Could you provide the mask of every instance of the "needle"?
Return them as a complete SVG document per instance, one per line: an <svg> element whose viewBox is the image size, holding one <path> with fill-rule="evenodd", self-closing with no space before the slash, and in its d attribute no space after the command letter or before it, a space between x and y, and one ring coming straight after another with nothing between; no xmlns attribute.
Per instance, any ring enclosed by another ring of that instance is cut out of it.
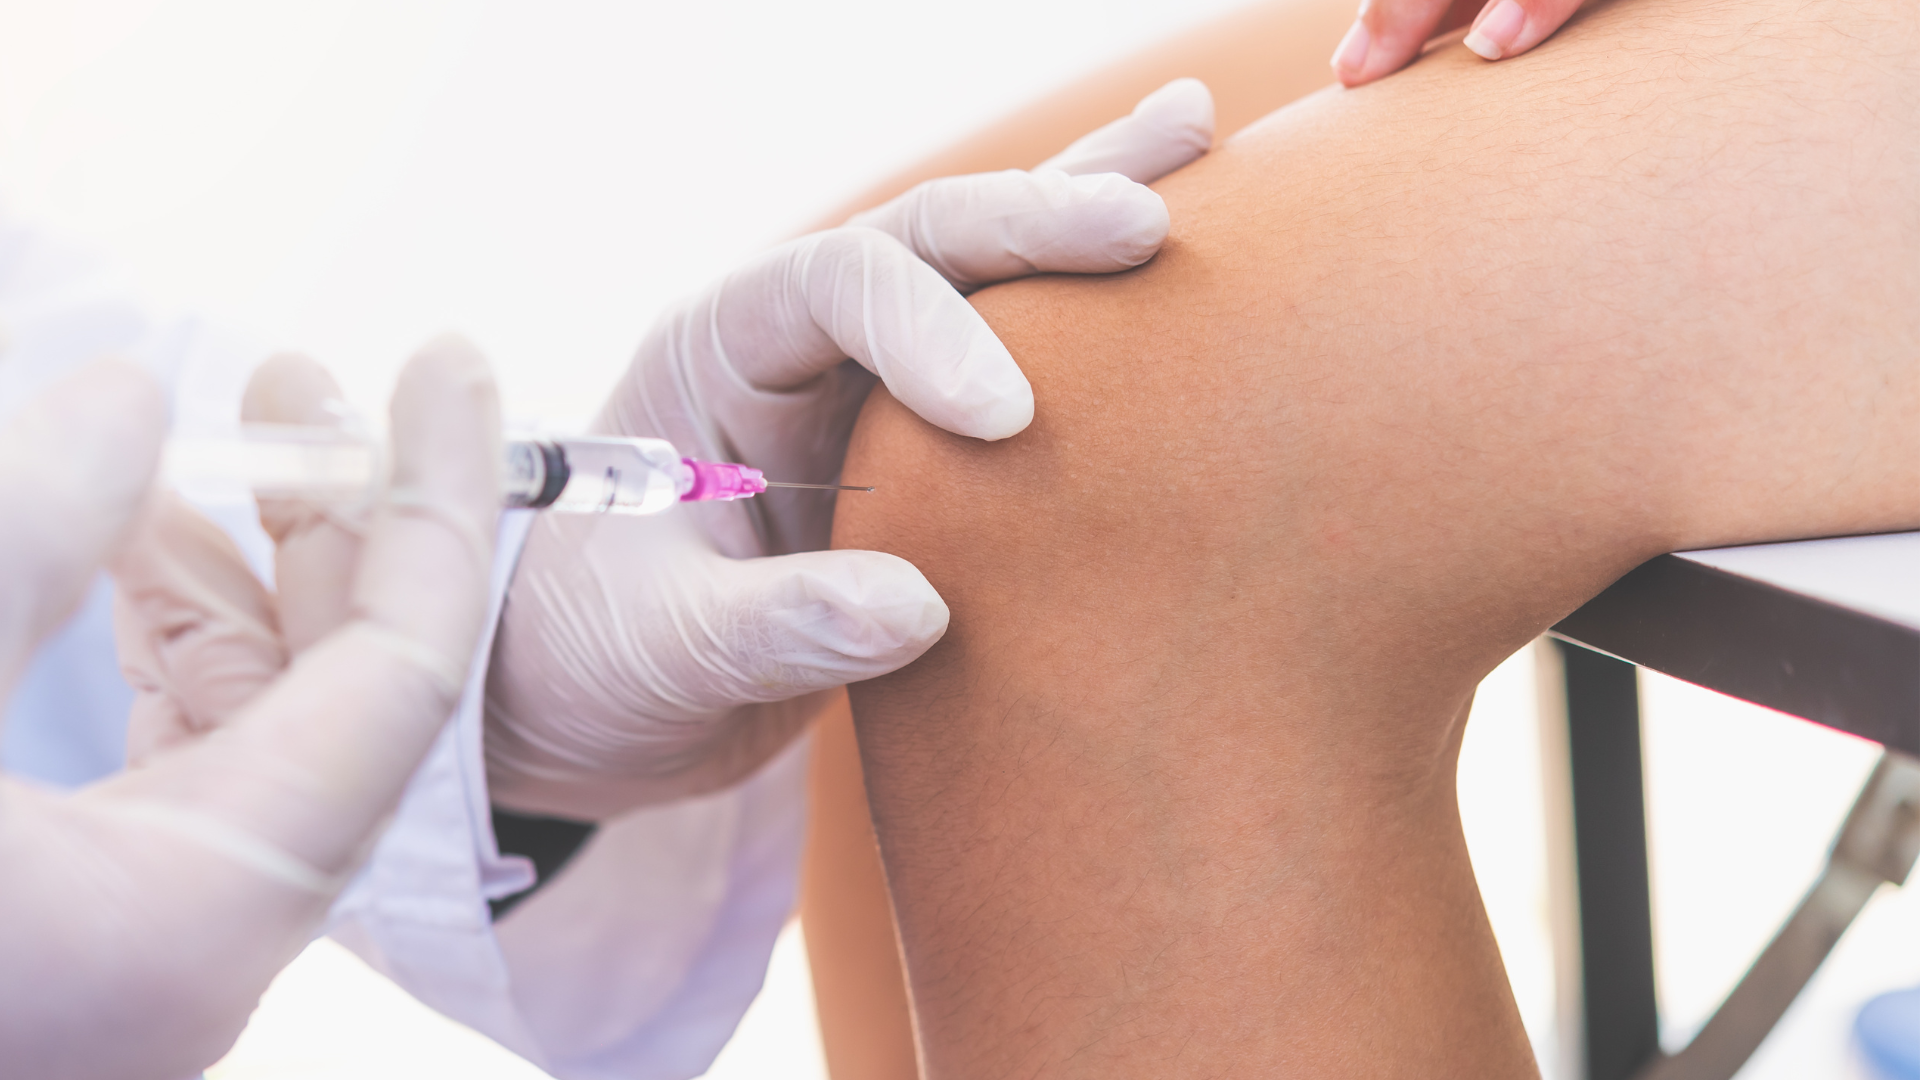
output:
<svg viewBox="0 0 1920 1080"><path fill-rule="evenodd" d="M815 484L808 483L765 481L766 487L791 488L821 490L837 490L871 492L875 491L875 487L867 486Z"/></svg>

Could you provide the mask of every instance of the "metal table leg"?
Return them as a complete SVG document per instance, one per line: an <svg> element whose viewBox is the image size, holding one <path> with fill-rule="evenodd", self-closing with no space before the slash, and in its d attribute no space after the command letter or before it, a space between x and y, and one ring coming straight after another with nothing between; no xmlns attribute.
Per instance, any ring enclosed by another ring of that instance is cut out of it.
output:
<svg viewBox="0 0 1920 1080"><path fill-rule="evenodd" d="M1580 949L1585 1080L1627 1080L1659 1054L1637 682L1635 666L1566 642L1554 641L1563 671L1570 760Z"/></svg>
<svg viewBox="0 0 1920 1080"><path fill-rule="evenodd" d="M1730 1080L1752 1055L1883 881L1902 885L1920 854L1920 761L1895 752L1882 756L1837 836L1826 869L1795 912L1688 1047L1668 1057L1659 1049L1636 667L1563 641L1553 642L1565 715L1577 891L1583 1080Z"/></svg>
<svg viewBox="0 0 1920 1080"><path fill-rule="evenodd" d="M1750 1058L1882 883L1903 884L1920 852L1920 763L1899 754L1885 754L1881 758L1851 810L1835 842L1826 869L1794 913L1691 1043L1673 1056L1653 1061L1637 1080L1730 1080Z"/></svg>

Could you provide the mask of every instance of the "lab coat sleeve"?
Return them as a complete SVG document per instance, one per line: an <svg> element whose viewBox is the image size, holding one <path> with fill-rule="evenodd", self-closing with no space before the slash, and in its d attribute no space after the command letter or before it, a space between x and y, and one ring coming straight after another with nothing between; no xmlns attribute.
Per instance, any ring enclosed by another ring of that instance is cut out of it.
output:
<svg viewBox="0 0 1920 1080"><path fill-rule="evenodd" d="M0 206L0 423L5 423L56 380L98 357L112 356L142 364L168 391L174 430L195 433L225 431L237 422L241 391L252 368L268 353L263 342L192 318L161 318L133 299L138 290L101 254L8 217ZM103 573L74 617L42 643L5 704L4 724L0 724L0 766L10 773L68 789L118 772L125 759L125 727L133 693L121 679L112 639L112 587ZM247 492L196 492L199 508L228 530L257 572L270 572L271 545L260 528Z"/></svg>
<svg viewBox="0 0 1920 1080"><path fill-rule="evenodd" d="M725 793L634 814L606 823L559 875L494 925L486 901L520 891L532 881L526 860L501 856L494 839L481 750L481 710L489 632L458 710L409 785L393 821L332 914L335 935L428 1004L564 1077L691 1077L705 1071L759 988L774 938L793 907L804 807L804 747L796 747L746 783ZM233 430L247 377L268 351L265 341L192 318L159 318L131 299L139 292L102 256L9 219L0 207L0 422L55 379L101 354L133 358L170 389L174 432L217 434ZM87 618L65 629L60 647L41 651L27 680L46 691L11 701L0 756L9 770L68 784L84 783L119 767L128 697L116 678L104 583ZM226 530L262 579L271 581L272 551L248 491L215 486L183 493ZM504 515L490 593L496 618L531 515ZM114 690L91 697L75 692L89 685Z"/></svg>
<svg viewBox="0 0 1920 1080"><path fill-rule="evenodd" d="M793 910L804 821L806 745L799 743L743 784L722 793L631 813L604 823L562 871L495 924L486 902L527 888L534 875L525 858L500 855L493 833L481 742L486 660L491 651L491 629L479 648L460 707L411 783L390 828L334 910L331 934L429 1006L477 1030L564 1080L679 1080L704 1073L759 990L776 935ZM492 582L491 626L495 625L531 513L504 514Z"/></svg>

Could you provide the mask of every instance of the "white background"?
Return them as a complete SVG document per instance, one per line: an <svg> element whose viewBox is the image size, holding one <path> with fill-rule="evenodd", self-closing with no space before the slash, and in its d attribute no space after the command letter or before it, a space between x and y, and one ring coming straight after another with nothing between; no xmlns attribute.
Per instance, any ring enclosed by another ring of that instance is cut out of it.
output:
<svg viewBox="0 0 1920 1080"><path fill-rule="evenodd" d="M195 309L325 360L363 407L376 409L407 350L435 332L457 328L495 359L513 415L564 426L584 420L655 312L743 257L807 225L852 193L1076 74L1232 6L1231 0L977 0L964 6L909 0L643 2L392 0L75 0L66 4L0 0L0 186L12 210L99 243L132 268L157 304ZM1816 872L1832 831L1873 759L1872 747L1668 682L1648 679L1647 743L1661 993L1670 1035L1680 1039L1703 1018ZM266 1077L524 1077L538 1074L478 1037L427 1013L336 949L318 945L281 979L215 1080ZM1475 860L1523 1011L1545 1059L1552 1060L1552 990L1531 668L1522 657L1488 681L1471 725L1460 787ZM1846 1036L1853 1008L1874 990L1920 983L1920 896L1884 891L1744 1077L1854 1076ZM807 1078L821 1075L802 951L791 933L781 944L766 992L713 1075Z"/></svg>

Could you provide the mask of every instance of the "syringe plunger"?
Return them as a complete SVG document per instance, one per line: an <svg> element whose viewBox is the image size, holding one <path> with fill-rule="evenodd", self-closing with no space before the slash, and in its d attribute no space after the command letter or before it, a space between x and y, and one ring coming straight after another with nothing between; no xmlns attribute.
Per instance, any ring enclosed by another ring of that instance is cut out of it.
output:
<svg viewBox="0 0 1920 1080"><path fill-rule="evenodd" d="M582 513L653 514L681 501L729 501L758 495L771 486L810 486L771 484L758 469L734 463L701 461L681 455L669 442L652 438L562 437L506 441L503 506ZM242 485L261 497L343 500L370 495L384 470L379 446L339 429L247 423L237 438L177 438L168 442L161 471L175 486Z"/></svg>

